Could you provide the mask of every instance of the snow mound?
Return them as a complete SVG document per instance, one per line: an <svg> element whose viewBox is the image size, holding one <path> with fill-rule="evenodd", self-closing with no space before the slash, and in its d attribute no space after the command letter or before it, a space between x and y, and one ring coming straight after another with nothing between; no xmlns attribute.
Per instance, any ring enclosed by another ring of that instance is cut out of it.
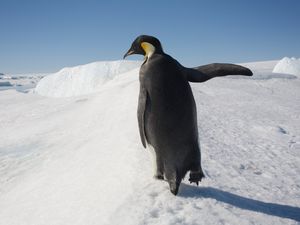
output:
<svg viewBox="0 0 300 225"><path fill-rule="evenodd" d="M279 61L275 66L273 70L273 73L281 73L290 74L298 76L300 76L300 58L296 59L297 58L291 58L285 57Z"/></svg>
<svg viewBox="0 0 300 225"><path fill-rule="evenodd" d="M95 92L104 84L119 75L137 68L142 64L138 61L129 61L121 60L119 61L101 61L73 67L67 67L62 69L58 72L47 76L40 80L35 89L35 92L42 96L55 97L66 97L77 96L91 93Z"/></svg>
<svg viewBox="0 0 300 225"><path fill-rule="evenodd" d="M228 76L229 78L234 79L243 79L260 80L279 79L297 79L297 76L290 74L278 72L274 73L273 69L279 61L280 60L272 60L268 61L266 61L252 62L239 64L246 67L252 70L253 74L254 75L250 77L244 76Z"/></svg>

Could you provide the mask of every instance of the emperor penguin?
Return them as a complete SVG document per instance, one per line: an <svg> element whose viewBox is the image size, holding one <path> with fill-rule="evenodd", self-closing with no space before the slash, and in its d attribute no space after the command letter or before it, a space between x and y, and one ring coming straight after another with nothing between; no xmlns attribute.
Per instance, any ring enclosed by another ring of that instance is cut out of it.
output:
<svg viewBox="0 0 300 225"><path fill-rule="evenodd" d="M137 113L140 137L142 143L145 148L151 146L154 150L155 154L156 170L154 177L158 179L164 179L168 182L171 193L177 195L180 184L188 171L190 171L189 178L189 182L198 184L204 176L201 164L201 157L198 136L198 132L196 106L192 91L189 82L203 82L217 76L234 75L242 75L251 76L252 72L247 68L237 65L231 64L215 63L193 68L187 68L183 66L173 58L165 53L159 40L153 36L141 35L136 38L123 58L133 54L145 55L145 58L139 72L140 89L139 96Z"/></svg>

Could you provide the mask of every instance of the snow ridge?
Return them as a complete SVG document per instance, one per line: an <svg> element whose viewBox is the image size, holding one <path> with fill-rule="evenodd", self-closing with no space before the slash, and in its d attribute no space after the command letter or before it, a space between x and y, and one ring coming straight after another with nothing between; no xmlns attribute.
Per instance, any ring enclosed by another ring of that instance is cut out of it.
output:
<svg viewBox="0 0 300 225"><path fill-rule="evenodd" d="M290 74L298 76L300 76L300 58L297 59L292 57L292 58L285 57L279 61L276 65L273 70L273 73L281 73Z"/></svg>
<svg viewBox="0 0 300 225"><path fill-rule="evenodd" d="M88 94L95 92L103 85L109 81L122 74L129 71L139 67L142 63L138 61L130 61L120 60L118 61L104 61L89 63L89 64L72 67L67 67L62 69L58 72L47 76L42 79L35 88L35 92L43 96L54 97L68 97L81 95Z"/></svg>

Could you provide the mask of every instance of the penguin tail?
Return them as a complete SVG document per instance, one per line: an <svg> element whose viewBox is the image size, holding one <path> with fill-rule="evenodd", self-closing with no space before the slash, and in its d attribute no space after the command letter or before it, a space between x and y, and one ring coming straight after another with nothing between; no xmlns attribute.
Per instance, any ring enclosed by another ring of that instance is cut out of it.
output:
<svg viewBox="0 0 300 225"><path fill-rule="evenodd" d="M168 181L171 193L175 195L176 196L178 192L180 184L181 183L176 182Z"/></svg>
<svg viewBox="0 0 300 225"><path fill-rule="evenodd" d="M166 170L165 173L168 184L169 184L170 192L176 196L178 192L180 184L182 180L182 176L181 175L176 168L172 169L170 169L170 168Z"/></svg>

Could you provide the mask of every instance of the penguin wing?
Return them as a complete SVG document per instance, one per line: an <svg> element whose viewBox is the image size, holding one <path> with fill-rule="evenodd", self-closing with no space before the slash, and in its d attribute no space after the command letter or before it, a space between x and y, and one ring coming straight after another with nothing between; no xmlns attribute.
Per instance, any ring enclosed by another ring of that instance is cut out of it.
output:
<svg viewBox="0 0 300 225"><path fill-rule="evenodd" d="M209 64L197 67L191 68L186 68L185 71L186 79L191 82L204 82L210 79L215 77L219 77L229 75L239 75L252 76L253 74L251 70L245 67L239 65L222 63L211 63L213 64Z"/></svg>
<svg viewBox="0 0 300 225"><path fill-rule="evenodd" d="M147 101L147 93L146 89L141 87L140 90L138 106L137 117L138 115L138 120L139 130L141 141L144 147L145 148L146 148L146 144L145 127L145 122L144 118L145 116L145 112Z"/></svg>

